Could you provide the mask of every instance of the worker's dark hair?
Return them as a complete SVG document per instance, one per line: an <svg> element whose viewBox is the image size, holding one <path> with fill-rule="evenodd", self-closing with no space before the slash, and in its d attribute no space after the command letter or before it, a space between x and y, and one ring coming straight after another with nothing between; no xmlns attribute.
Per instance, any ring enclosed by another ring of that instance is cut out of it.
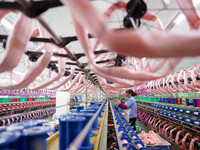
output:
<svg viewBox="0 0 200 150"><path fill-rule="evenodd" d="M137 96L137 93L134 92L130 89L129 89L125 92L132 95L133 96Z"/></svg>

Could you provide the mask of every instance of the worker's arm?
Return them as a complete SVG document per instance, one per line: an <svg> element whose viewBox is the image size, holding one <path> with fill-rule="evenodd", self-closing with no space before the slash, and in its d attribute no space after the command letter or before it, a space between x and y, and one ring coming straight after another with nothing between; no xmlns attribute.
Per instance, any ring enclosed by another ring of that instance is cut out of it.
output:
<svg viewBox="0 0 200 150"><path fill-rule="evenodd" d="M128 109L130 108L126 105L122 103L121 103L117 106L123 109Z"/></svg>
<svg viewBox="0 0 200 150"><path fill-rule="evenodd" d="M128 109L130 108L126 105L122 103L120 102L122 101L117 100L115 104L116 105L121 108L124 109Z"/></svg>

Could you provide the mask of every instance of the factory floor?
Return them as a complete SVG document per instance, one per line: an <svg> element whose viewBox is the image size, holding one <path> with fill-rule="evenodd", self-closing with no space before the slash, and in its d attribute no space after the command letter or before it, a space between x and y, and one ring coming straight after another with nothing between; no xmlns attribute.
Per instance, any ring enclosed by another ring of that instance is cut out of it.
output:
<svg viewBox="0 0 200 150"><path fill-rule="evenodd" d="M141 130L145 131L146 132L150 132L148 131L153 130L148 126L147 126L142 122L137 119L136 123L139 124L143 125L141 126ZM171 150L179 150L179 148L174 145L171 145ZM163 138L165 137L160 136ZM169 142L169 141L168 140L168 142Z"/></svg>

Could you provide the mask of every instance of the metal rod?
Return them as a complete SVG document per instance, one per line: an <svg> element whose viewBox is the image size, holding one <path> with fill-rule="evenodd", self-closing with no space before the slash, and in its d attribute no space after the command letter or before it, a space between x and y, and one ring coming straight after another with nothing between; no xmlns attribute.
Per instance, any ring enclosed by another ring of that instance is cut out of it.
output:
<svg viewBox="0 0 200 150"><path fill-rule="evenodd" d="M44 9L48 9L53 7L62 6L62 3L60 1L54 0L48 1L44 0L46 1L32 1L31 3L33 7L34 5L39 7L40 6L47 6L43 9ZM0 2L0 9L14 10L18 10L23 11L23 9L21 5L17 2ZM40 8L42 9L42 8L40 7ZM45 4L47 5L44 5Z"/></svg>
<svg viewBox="0 0 200 150"><path fill-rule="evenodd" d="M25 54L30 55L28 54L32 55L30 54L37 55L41 55L44 53L42 52L30 51L26 51ZM53 56L60 57L65 57L69 58L71 57L67 54L65 54L53 53ZM95 55L100 54L108 53L110 51L104 50L98 50L100 51L95 51L94 53ZM98 61L95 63L102 63L107 62L114 61L114 59L108 59L106 60ZM42 39L43 41L47 41L46 40L51 43L50 41L54 39L41 38L37 38L36 37L37 41L41 41L39 40ZM79 58L85 56L85 54L83 53L78 53L73 55L75 55L75 56ZM0 35L0 40L3 39L7 39L7 35ZM87 66L87 63L83 63L84 65L86 64Z"/></svg>
<svg viewBox="0 0 200 150"><path fill-rule="evenodd" d="M61 45L57 45L59 44L55 42L53 38L43 38L35 37L31 37L29 41L34 42L39 42L52 43L58 46L59 46ZM73 41L77 41L78 40L76 36L73 36L69 37L62 37L61 40L63 40L65 45L66 45ZM9 35L0 35L0 41L4 42L3 41L3 40L7 40L8 36ZM85 54L83 53L81 53L81 56L85 56ZM106 51L102 53L104 53L109 52L105 50ZM101 54L101 49L100 52ZM98 51L97 52L98 54Z"/></svg>
<svg viewBox="0 0 200 150"><path fill-rule="evenodd" d="M120 139L120 135L118 131L119 126L116 124L116 122L113 109L111 102L109 102L112 114L112 116L114 124L116 130L114 131L116 131L116 135L118 143L119 150L124 150L123 146L122 148L122 143Z"/></svg>
<svg viewBox="0 0 200 150"><path fill-rule="evenodd" d="M22 10L21 4L20 6L17 2L0 2L0 9L4 9L15 10Z"/></svg>
<svg viewBox="0 0 200 150"><path fill-rule="evenodd" d="M87 90L88 76L88 72L85 72L85 106L87 109Z"/></svg>
<svg viewBox="0 0 200 150"><path fill-rule="evenodd" d="M100 141L99 148L97 149L102 150L106 150L107 148L107 134L108 126L107 128L108 124L108 102L105 106L105 112L104 110L105 115L103 127L101 136Z"/></svg>

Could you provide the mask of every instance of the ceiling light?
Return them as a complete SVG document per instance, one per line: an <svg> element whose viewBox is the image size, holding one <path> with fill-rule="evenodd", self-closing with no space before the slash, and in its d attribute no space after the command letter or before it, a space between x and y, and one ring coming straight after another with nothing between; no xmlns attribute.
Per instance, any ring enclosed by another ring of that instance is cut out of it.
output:
<svg viewBox="0 0 200 150"><path fill-rule="evenodd" d="M185 21L185 17L182 13L179 15L178 16L174 22L175 25L179 25L184 19Z"/></svg>
<svg viewBox="0 0 200 150"><path fill-rule="evenodd" d="M22 73L17 71L13 71L13 73L19 75L24 76L24 73Z"/></svg>
<svg viewBox="0 0 200 150"><path fill-rule="evenodd" d="M143 56L142 61L145 61L147 59L144 57Z"/></svg>
<svg viewBox="0 0 200 150"><path fill-rule="evenodd" d="M199 4L200 2L200 1L196 0L193 0L193 3L196 8Z"/></svg>
<svg viewBox="0 0 200 150"><path fill-rule="evenodd" d="M13 30L13 22L6 17L5 17L1 20L1 24L10 30Z"/></svg>
<svg viewBox="0 0 200 150"><path fill-rule="evenodd" d="M163 0L163 2L167 5L171 4L170 3L170 1L168 0Z"/></svg>
<svg viewBox="0 0 200 150"><path fill-rule="evenodd" d="M56 61L58 59L54 56L52 56L51 59L52 61Z"/></svg>

